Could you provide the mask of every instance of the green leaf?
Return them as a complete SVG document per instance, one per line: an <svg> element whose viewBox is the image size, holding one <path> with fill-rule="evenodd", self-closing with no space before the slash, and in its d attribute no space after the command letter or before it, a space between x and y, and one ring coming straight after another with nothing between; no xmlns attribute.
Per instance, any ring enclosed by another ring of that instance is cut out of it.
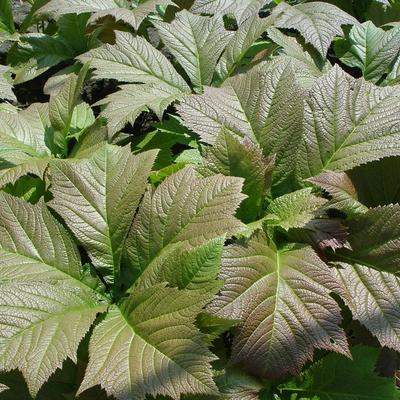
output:
<svg viewBox="0 0 400 400"><path fill-rule="evenodd" d="M258 13L263 6L271 2L271 0L195 0L193 5L190 10L191 12L199 14L213 14L217 16L222 16L230 14L234 15L239 25L240 25L249 18Z"/></svg>
<svg viewBox="0 0 400 400"><path fill-rule="evenodd" d="M11 2L10 0L3 0L0 5L0 31L11 33L11 34L15 32L15 28L13 18Z"/></svg>
<svg viewBox="0 0 400 400"><path fill-rule="evenodd" d="M387 31L375 26L370 20L360 25L354 25L350 31L345 43L346 51L344 54L338 54L341 61L350 66L360 68L366 80L370 80L375 83L379 81L383 74L388 72L391 65L399 54L400 48L400 26Z"/></svg>
<svg viewBox="0 0 400 400"><path fill-rule="evenodd" d="M89 159L72 163L60 160L51 163L52 191L54 198L49 204L62 216L68 226L78 239L85 247L95 266L108 282L118 281L120 264L123 246L135 212L141 198L146 187L147 179L157 153L153 151L141 154L137 156L132 155L129 147L122 148L106 144Z"/></svg>
<svg viewBox="0 0 400 400"><path fill-rule="evenodd" d="M260 37L274 22L274 18L265 18L261 19L257 13L249 18L241 25L231 38L218 62L216 69L216 73L220 81L224 81L234 73L237 67L239 67L251 47Z"/></svg>
<svg viewBox="0 0 400 400"><path fill-rule="evenodd" d="M214 74L215 67L220 56L232 36L232 32L226 31L223 24L222 20L215 18L205 17L194 15L184 10L176 14L172 23L156 22L153 23L167 48L184 69L192 83L196 87L198 91L202 91L203 85L210 85Z"/></svg>
<svg viewBox="0 0 400 400"><path fill-rule="evenodd" d="M78 75L72 75L66 81L59 92L55 95L50 97L49 106L49 118L52 126L55 131L55 144L59 147L61 152L66 155L68 151L67 139L72 125L81 125L81 122L85 123L94 119L93 114L92 115L92 119L88 119L87 121L79 121L80 117L84 120L86 120L85 116L81 115L83 110L86 115L86 109L82 109L77 107L79 96L87 73L89 68L89 64L85 64L81 69ZM86 127L82 125L82 129Z"/></svg>
<svg viewBox="0 0 400 400"><path fill-rule="evenodd" d="M346 335L338 325L341 319L339 307L329 295L330 292L340 292L340 286L331 269L308 247L277 250L274 244L268 240L264 233L258 232L247 242L228 246L224 254L220 278L225 282L220 295L214 299L208 309L214 314L221 317L241 320L233 344L231 360L233 364L240 364L257 376L272 378L282 377L289 373L298 373L306 362L312 359L314 348L336 351L348 355Z"/></svg>
<svg viewBox="0 0 400 400"><path fill-rule="evenodd" d="M265 156L277 154L274 171L274 183L278 184L288 178L294 170L295 158L300 140L303 112L302 88L296 83L290 63L280 60L270 62L261 63L244 74L238 75L226 81L221 88L206 88L203 95L194 95L185 97L178 108L184 124L198 134L203 142L214 144L222 128L240 137L246 137L256 143L258 142Z"/></svg>
<svg viewBox="0 0 400 400"><path fill-rule="evenodd" d="M345 171L364 163L386 157L400 154L400 116L397 109L399 100L398 93L395 88L379 88L361 79L357 81L335 65L329 73L316 81L306 102L303 139L298 154L298 174L304 178L315 176L326 170Z"/></svg>
<svg viewBox="0 0 400 400"><path fill-rule="evenodd" d="M292 395L298 394L296 399L343 400L397 400L399 395L393 378L389 378L379 377L374 370L376 361L379 354L379 349L362 346L355 346L351 351L353 359L351 360L340 355L332 354L325 357L309 369L292 383L282 387L281 391L285 394Z"/></svg>
<svg viewBox="0 0 400 400"><path fill-rule="evenodd" d="M34 397L42 385L67 357L76 360L76 353L79 343L90 327L97 313L104 311L105 307L101 301L101 297L81 282L82 272L78 250L67 232L53 217L43 203L32 205L4 193L0 193L0 273L0 369L7 371L18 368L23 374Z"/></svg>
<svg viewBox="0 0 400 400"><path fill-rule="evenodd" d="M211 173L220 173L226 176L235 176L244 178L243 193L249 197L242 202L237 214L240 219L245 222L250 222L255 220L259 215L263 206L263 200L271 186L272 174L274 163L274 157L264 157L260 148L248 139L241 141L235 136L223 129L218 136L214 145L208 148L205 156L203 160L203 167L198 168L203 175Z"/></svg>
<svg viewBox="0 0 400 400"><path fill-rule="evenodd" d="M7 66L0 65L0 99L4 99L9 100L16 102L17 100L15 95L13 91L13 86L9 81L5 75L8 70Z"/></svg>
<svg viewBox="0 0 400 400"><path fill-rule="evenodd" d="M210 364L215 358L202 342L202 336L194 326L195 318L209 299L211 295L199 295L188 291L169 288L160 285L138 292L125 299L119 306L112 307L103 322L95 328L90 343L90 357L84 380L80 388L79 393L99 383L109 395L113 395L119 400L143 400L146 394L155 395L160 394L179 400L181 394L188 393L217 395L217 389L213 381Z"/></svg>
<svg viewBox="0 0 400 400"><path fill-rule="evenodd" d="M146 192L139 211L136 216L126 243L125 262L130 268L134 280L136 280L149 268L149 273L163 262L173 249L180 247L185 250L186 245L199 246L209 240L226 234L231 235L243 226L234 216L236 209L244 197L240 192L243 179L218 175L201 179L190 166L165 179L155 190Z"/></svg>
<svg viewBox="0 0 400 400"><path fill-rule="evenodd" d="M218 237L198 246L191 246L187 243L181 242L171 245L146 268L130 291L133 292L138 288L145 288L150 287L161 282L168 282L170 286L182 289L198 290L202 289L209 290L210 284L215 283L220 267L225 238L223 237Z"/></svg>
<svg viewBox="0 0 400 400"><path fill-rule="evenodd" d="M116 79L123 82L138 83L149 83L165 85L169 86L176 91L186 92L190 92L189 87L183 79L176 71L166 57L143 38L126 32L116 31L116 40L115 45L106 44L99 48L94 49L78 57L81 62L90 62L91 66L96 69L94 75L100 79Z"/></svg>
<svg viewBox="0 0 400 400"><path fill-rule="evenodd" d="M273 15L277 16L277 20L274 25L279 28L292 29L299 31L306 41L314 46L324 58L335 35L343 36L343 32L341 26L346 24L353 25L358 24L357 20L353 17L340 9L334 5L319 1L314 1L310 3L299 4L292 6L284 2L280 3L273 11Z"/></svg>
<svg viewBox="0 0 400 400"><path fill-rule="evenodd" d="M75 51L63 41L55 37L39 33L30 33L21 37L19 42L10 49L7 56L8 63L12 67L15 74L14 84L19 84L32 79L43 73L52 67L67 59L75 57Z"/></svg>
<svg viewBox="0 0 400 400"><path fill-rule="evenodd" d="M272 221L268 221L268 225L272 225L279 226L286 230L293 228L302 228L316 216L318 212L328 201L312 194L312 189L306 188L279 197L271 202L267 211L270 215Z"/></svg>

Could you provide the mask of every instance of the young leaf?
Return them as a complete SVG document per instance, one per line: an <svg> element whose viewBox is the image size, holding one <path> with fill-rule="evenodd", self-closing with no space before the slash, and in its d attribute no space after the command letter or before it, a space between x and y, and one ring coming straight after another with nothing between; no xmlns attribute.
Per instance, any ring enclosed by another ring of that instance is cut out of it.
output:
<svg viewBox="0 0 400 400"><path fill-rule="evenodd" d="M257 232L247 243L228 246L224 255L220 277L225 283L220 295L214 299L209 308L216 316L242 320L233 344L232 355L232 363L243 363L247 369L258 376L275 378L284 376L288 373L298 373L307 360L312 359L314 347L334 351L348 355L346 336L338 324L341 320L339 307L329 295L330 292L340 292L340 286L334 274L314 252L310 247L295 248L286 250L277 250L262 232Z"/></svg>
<svg viewBox="0 0 400 400"><path fill-rule="evenodd" d="M341 26L347 24L352 25L359 24L355 18L333 5L325 2L318 1L314 1L310 3L299 4L292 6L284 2L280 3L272 13L278 17L275 26L279 28L294 29L298 30L308 43L312 44L324 58L335 35L344 35Z"/></svg>
<svg viewBox="0 0 400 400"><path fill-rule="evenodd" d="M244 196L240 193L243 179L218 175L201 179L190 166L169 177L154 191L148 191L145 195L126 242L126 250L125 259L131 270L136 281L147 269L154 270L160 264L173 247L187 243L193 246L198 246L209 240L225 234L231 235L244 226L233 215Z"/></svg>
<svg viewBox="0 0 400 400"><path fill-rule="evenodd" d="M259 10L265 5L271 2L271 0L195 0L193 5L190 10L191 12L199 14L213 14L217 16L222 16L230 14L234 15L239 25L254 15L258 14Z"/></svg>
<svg viewBox="0 0 400 400"><path fill-rule="evenodd" d="M241 140L223 128L214 145L208 148L205 156L203 160L203 167L198 168L203 175L211 173L220 173L226 176L235 176L244 178L243 193L249 197L242 202L237 214L242 221L247 222L255 221L262 210L263 200L271 186L274 157L264 157L261 150L258 146L248 139Z"/></svg>
<svg viewBox="0 0 400 400"><path fill-rule="evenodd" d="M267 210L271 217L272 221L268 224L279 226L286 230L293 228L299 228L303 227L314 218L318 210L327 203L327 200L316 196L312 194L312 190L309 188L299 190L279 197L271 202Z"/></svg>
<svg viewBox="0 0 400 400"><path fill-rule="evenodd" d="M49 204L60 214L77 238L86 248L94 264L108 282L113 282L119 278L119 269L123 246L135 212L146 186L148 176L151 170L157 152L153 151L133 156L129 147L122 148L110 145L105 145L94 154L90 159L72 163L60 160L51 163L52 191L54 198Z"/></svg>
<svg viewBox="0 0 400 400"><path fill-rule="evenodd" d="M330 354L314 365L293 382L288 385L283 386L281 390L284 394L295 396L300 399L339 400L397 400L399 396L393 378L389 378L379 377L374 370L379 353L379 349L362 346L357 346L351 349L352 356L352 360L336 354Z"/></svg>
<svg viewBox="0 0 400 400"><path fill-rule="evenodd" d="M104 311L105 305L94 291L80 282L82 271L77 248L66 231L52 216L44 204L32 205L4 193L0 195L0 249L1 255L0 268L1 272L0 289L0 369L7 371L18 368L23 374L34 397L42 385L67 357L76 360L76 353L79 343L90 327L98 312Z"/></svg>
<svg viewBox="0 0 400 400"><path fill-rule="evenodd" d="M216 64L223 50L232 36L232 32L226 31L223 24L222 20L216 18L204 17L195 15L183 10L177 14L173 22L169 24L162 22L154 22L155 27L160 35L162 40L167 48L184 69L194 86L201 92L203 85L210 85L213 77Z"/></svg>
<svg viewBox="0 0 400 400"><path fill-rule="evenodd" d="M345 171L361 164L381 158L400 154L400 115L398 111L399 93L393 88L379 88L361 79L357 81L335 65L329 73L316 81L306 102L303 139L298 154L298 173L304 178L315 176L327 170Z"/></svg>
<svg viewBox="0 0 400 400"><path fill-rule="evenodd" d="M222 128L240 137L246 137L254 142L259 143L265 155L276 155L274 174L275 184L290 175L293 171L298 144L300 139L303 114L302 90L296 82L290 64L281 60L261 63L246 73L234 77L225 82L223 88L207 88L204 94L185 97L178 108L184 124L198 134L203 142L214 144Z"/></svg>
<svg viewBox="0 0 400 400"><path fill-rule="evenodd" d="M90 357L84 380L78 393L98 384L119 400L144 400L146 395L165 395L177 400L185 393L217 395L218 391L213 381L210 364L215 358L202 342L202 337L194 324L196 316L212 296L157 285L150 288L136 292L111 309L104 321L94 329L89 348Z"/></svg>
<svg viewBox="0 0 400 400"><path fill-rule="evenodd" d="M345 47L344 54L339 54L343 52L337 45L335 49L340 57L340 60L351 67L357 67L361 69L365 79L370 80L375 83L379 81L383 74L387 73L389 68L399 53L400 49L400 26L387 31L377 27L369 20L361 25L354 25L350 31L346 43L341 44Z"/></svg>
<svg viewBox="0 0 400 400"><path fill-rule="evenodd" d="M15 28L14 23L12 11L12 5L10 0L3 0L0 5L0 31L11 33L11 34L15 32Z"/></svg>

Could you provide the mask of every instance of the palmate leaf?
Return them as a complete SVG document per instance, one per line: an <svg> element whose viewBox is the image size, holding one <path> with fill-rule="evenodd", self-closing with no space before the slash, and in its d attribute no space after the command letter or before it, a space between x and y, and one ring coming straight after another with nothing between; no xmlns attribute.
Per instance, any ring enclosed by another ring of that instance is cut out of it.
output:
<svg viewBox="0 0 400 400"><path fill-rule="evenodd" d="M66 161L55 161L51 162L52 191L54 198L49 204L62 216L68 226L79 240L85 247L95 266L100 270L106 281L111 282L119 278L119 270L122 251L134 214L146 187L148 177L155 159L157 152L152 151L135 156L132 155L129 147L122 148L106 144L89 159L73 163Z"/></svg>
<svg viewBox="0 0 400 400"><path fill-rule="evenodd" d="M201 92L203 85L210 85L213 77L216 64L223 50L234 33L225 30L222 20L215 17L204 17L195 15L184 10L176 14L175 18L171 24L160 22L153 22L162 40L167 48L184 69L194 86Z"/></svg>
<svg viewBox="0 0 400 400"><path fill-rule="evenodd" d="M354 25L359 23L355 18L333 5L325 2L314 1L310 3L299 4L292 6L284 2L280 4L274 9L273 14L279 17L275 23L276 27L280 28L295 29L299 31L306 41L314 46L324 58L335 35L344 35L340 25Z"/></svg>
<svg viewBox="0 0 400 400"><path fill-rule="evenodd" d="M259 144L266 156L276 154L274 176L275 184L288 177L294 164L301 133L303 104L301 87L296 83L294 75L289 62L282 60L277 60L270 62L265 62L258 65L245 74L238 75L226 81L221 88L206 88L203 95L194 95L185 97L178 108L184 124L198 134L203 142L214 144L222 128L240 137L246 137L254 142Z"/></svg>
<svg viewBox="0 0 400 400"><path fill-rule="evenodd" d="M330 292L340 292L340 286L330 268L308 247L277 250L262 232L257 232L247 243L228 246L224 254L220 278L225 282L220 295L214 299L209 307L210 311L220 317L237 319L241 320L233 345L231 362L242 364L255 375L273 378L281 377L289 373L298 373L306 361L312 358L314 348L331 350L344 354L348 354L346 338L344 332L338 325L341 319L339 307L329 295Z"/></svg>
<svg viewBox="0 0 400 400"><path fill-rule="evenodd" d="M190 10L191 12L201 14L212 14L218 16L222 16L230 14L234 15L239 25L249 18L258 13L258 12L264 5L269 4L272 0L195 0Z"/></svg>
<svg viewBox="0 0 400 400"><path fill-rule="evenodd" d="M396 400L400 397L397 389L393 378L387 378L378 376L375 371L375 366L379 353L379 349L363 346L356 346L351 349L352 356L352 360L336 354L330 354L315 364L293 382L281 388L282 393L293 396L300 400L372 400Z"/></svg>
<svg viewBox="0 0 400 400"><path fill-rule="evenodd" d="M202 337L194 324L196 316L211 298L213 293L200 294L157 285L135 293L111 309L104 321L95 328L90 343L90 360L79 393L99 383L109 395L113 395L119 400L143 400L147 394L155 395L160 394L179 400L182 393L206 394L217 395L217 387L213 381L210 363L215 358L202 342Z"/></svg>
<svg viewBox="0 0 400 400"><path fill-rule="evenodd" d="M327 170L345 171L364 163L386 157L400 154L399 138L400 130L400 116L398 112L399 97L396 88L379 88L361 79L357 81L335 65L329 73L316 81L306 102L305 110L303 139L298 154L298 174L303 178L315 176Z"/></svg>
<svg viewBox="0 0 400 400"><path fill-rule="evenodd" d="M130 268L132 275L132 280L144 279L150 283L162 282L163 270L163 264L171 262L171 257L176 257L176 252L194 247L193 252L202 251L197 247L208 241L226 234L231 235L243 227L242 223L234 217L234 213L244 196L240 193L242 186L242 179L217 175L201 179L191 167L187 167L166 179L156 190L146 192L126 242L125 262ZM196 279L196 271L190 272ZM164 272L171 268L167 265Z"/></svg>
<svg viewBox="0 0 400 400"><path fill-rule="evenodd" d="M0 288L0 369L5 370L19 369L23 374L34 397L42 385L67 357L76 360L76 353L79 343L90 327L97 314L105 309L104 299L87 286L81 282L82 276L82 269L77 248L67 232L54 218L42 203L34 206L4 193L0 197L0 269L1 273Z"/></svg>
<svg viewBox="0 0 400 400"><path fill-rule="evenodd" d="M200 172L204 175L220 173L226 176L235 176L245 178L242 192L248 196L242 203L237 213L238 217L246 223L256 220L262 209L263 203L263 199L271 188L272 175L274 164L274 157L264 157L261 150L258 146L248 139L241 140L223 128L214 145L208 148L203 159L203 166L198 168Z"/></svg>
<svg viewBox="0 0 400 400"><path fill-rule="evenodd" d="M391 65L398 55L400 50L400 27L396 27L388 31L382 29L375 26L370 20L360 25L354 25L350 31L345 41L338 42L335 48L336 52L339 56L341 61L352 67L357 67L362 70L364 78L373 82L378 82L384 73L388 72Z"/></svg>

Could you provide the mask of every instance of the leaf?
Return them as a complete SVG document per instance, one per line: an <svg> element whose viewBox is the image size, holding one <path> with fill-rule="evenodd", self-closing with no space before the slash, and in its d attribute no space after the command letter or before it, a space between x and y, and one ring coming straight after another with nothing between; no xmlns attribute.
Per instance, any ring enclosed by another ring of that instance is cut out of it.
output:
<svg viewBox="0 0 400 400"><path fill-rule="evenodd" d="M330 196L332 198L329 204L333 207L342 210L351 216L366 212L368 208L359 201L358 197L358 193L349 176L343 172L338 172L326 171L321 174L307 180L324 189Z"/></svg>
<svg viewBox="0 0 400 400"><path fill-rule="evenodd" d="M296 77L308 88L312 86L316 79L322 76L329 68L329 62L324 63L318 60L316 56L312 57L312 55L302 47L300 43L295 38L282 34L277 28L271 27L267 31L269 38L282 48L279 51L283 56L290 57L294 69L296 73Z"/></svg>
<svg viewBox="0 0 400 400"><path fill-rule="evenodd" d="M267 210L273 220L268 222L269 225L279 226L286 230L293 228L299 228L303 227L310 222L320 209L326 204L327 200L316 196L312 194L312 189L306 188L279 197L271 202Z"/></svg>
<svg viewBox="0 0 400 400"><path fill-rule="evenodd" d="M32 79L43 73L52 67L67 59L75 57L75 51L63 41L55 37L39 33L30 33L21 37L19 42L9 50L7 57L8 63L12 68L15 75L14 84L18 84L23 83Z"/></svg>
<svg viewBox="0 0 400 400"><path fill-rule="evenodd" d="M11 33L11 34L15 32L15 28L13 18L12 12L11 1L9 0L3 0L0 5L0 31Z"/></svg>
<svg viewBox="0 0 400 400"><path fill-rule="evenodd" d="M382 75L389 71L391 65L400 52L400 26L387 31L377 27L370 20L360 25L354 25L350 31L346 40L344 54L339 54L341 61L352 67L357 67L361 69L366 80L370 80L375 83L379 81Z"/></svg>
<svg viewBox="0 0 400 400"><path fill-rule="evenodd" d="M0 193L0 269L1 273L0 286L0 369L7 371L18 368L23 374L28 384L31 393L34 397L42 385L67 357L76 360L76 351L80 341L86 333L98 312L104 311L105 305L100 301L102 297L80 282L82 269L77 248L67 232L53 217L43 203L32 205L4 193Z"/></svg>
<svg viewBox="0 0 400 400"><path fill-rule="evenodd" d="M15 95L12 89L13 89L13 85L9 82L5 75L5 74L8 70L7 66L0 65L0 99L4 99L9 100L16 102L17 102L16 96Z"/></svg>
<svg viewBox="0 0 400 400"><path fill-rule="evenodd" d="M43 92L47 95L52 96L56 95L60 91L64 84L69 78L71 76L75 73L79 72L80 69L79 64L76 63L60 70L50 77L46 82L43 88Z"/></svg>
<svg viewBox="0 0 400 400"><path fill-rule="evenodd" d="M292 173L301 133L303 101L301 97L303 91L296 82L290 64L281 60L259 64L246 73L234 77L225 82L222 88L206 88L204 94L188 96L182 100L178 110L184 124L198 134L203 142L214 144L222 128L240 137L246 137L254 142L259 144L265 156L276 154L276 159L274 173L274 183L276 184L284 180Z"/></svg>
<svg viewBox="0 0 400 400"><path fill-rule="evenodd" d="M307 43L312 44L319 52L325 58L333 38L337 35L342 36L343 32L341 28L342 25L354 25L359 24L355 18L333 5L325 2L314 1L310 3L304 3L291 6L283 1L274 9L273 14L278 17L275 26L279 28L292 29L296 29L303 36Z"/></svg>
<svg viewBox="0 0 400 400"><path fill-rule="evenodd" d="M340 253L340 257L344 260L352 263L369 266L378 270L384 270L390 272L397 273L399 269L400 254L398 249L400 245L400 227L399 223L400 217L400 205L390 205L388 206L375 208L369 210L365 213L356 217L348 222L350 235L349 236L349 241L352 251L351 253L347 252Z"/></svg>
<svg viewBox="0 0 400 400"><path fill-rule="evenodd" d="M234 15L239 25L240 25L249 18L258 13L263 6L271 2L271 0L195 0L193 5L190 10L191 12L199 14L213 14L217 16L223 16L229 14Z"/></svg>
<svg viewBox="0 0 400 400"><path fill-rule="evenodd" d="M363 346L355 346L351 351L353 359L352 360L336 354L332 354L328 355L314 365L309 369L298 379L293 383L282 388L282 392L294 396L297 392L300 399L312 399L316 398L322 400L394 400L398 399L398 394L393 378L384 378L377 375L374 370L375 364L379 354L379 349Z"/></svg>
<svg viewBox="0 0 400 400"><path fill-rule="evenodd" d="M129 123L133 124L141 113L152 110L161 121L164 112L171 103L183 96L183 94L180 90L165 84L158 83L158 84L151 83L149 84L132 84L122 85L119 91L113 93L96 103L95 105L102 105L107 104L101 115L106 118L109 132L112 135L123 129L125 125Z"/></svg>
<svg viewBox="0 0 400 400"><path fill-rule="evenodd" d="M180 289L200 290L202 289L209 290L210 284L215 283L220 267L225 238L223 237L217 237L216 239L212 239L205 243L198 246L191 246L187 243L179 243L171 246L162 254L144 271L136 282L134 287L129 290L134 293L137 288L147 288L162 282L168 282L171 287L176 287Z"/></svg>
<svg viewBox="0 0 400 400"><path fill-rule="evenodd" d="M232 75L237 67L240 65L251 47L269 27L273 24L274 20L273 18L261 18L256 14L249 18L241 25L231 38L218 62L216 69L216 73L218 76L220 81L222 82Z"/></svg>
<svg viewBox="0 0 400 400"><path fill-rule="evenodd" d="M67 136L74 118L76 123L77 116L74 112L77 106L79 96L90 64L87 64L80 70L78 75L72 75L66 81L60 91L55 95L50 97L49 106L49 116L52 127L61 133L62 138L62 142L65 142ZM66 153L66 143L61 143L62 147Z"/></svg>
<svg viewBox="0 0 400 400"><path fill-rule="evenodd" d="M162 40L167 48L184 69L192 83L200 92L204 85L210 85L214 74L215 67L220 56L232 36L231 32L225 30L222 20L216 18L204 17L195 15L184 10L176 14L174 21L170 24L155 21L153 24L156 28Z"/></svg>
<svg viewBox="0 0 400 400"><path fill-rule="evenodd" d="M51 163L52 191L54 198L49 204L60 214L77 238L85 247L95 266L101 273L107 282L118 281L120 264L124 243L137 207L146 187L147 179L156 156L156 151L146 153L136 156L132 155L129 147L122 148L106 144L89 159L72 163L60 160Z"/></svg>
<svg viewBox="0 0 400 400"><path fill-rule="evenodd" d="M84 380L78 394L99 383L109 395L113 395L119 400L144 400L146 393L155 396L159 394L168 396L178 400L183 393L207 394L217 394L217 389L212 379L210 363L214 358L201 341L202 337L194 325L195 318L211 295L199 295L158 285L143 291L139 291L127 298L119 305L112 308L103 322L94 329L89 348L90 357Z"/></svg>
<svg viewBox="0 0 400 400"><path fill-rule="evenodd" d="M199 246L209 240L226 234L230 236L243 226L234 216L236 209L244 197L240 192L243 179L218 175L201 179L191 167L187 167L164 180L156 189L145 193L141 206L133 224L126 243L125 263L131 268L134 282L149 268L148 274L160 264L171 251L179 246L184 249L186 245Z"/></svg>
<svg viewBox="0 0 400 400"><path fill-rule="evenodd" d="M0 384L0 393L1 393L9 389L9 387L3 384Z"/></svg>
<svg viewBox="0 0 400 400"><path fill-rule="evenodd" d="M316 81L306 102L303 139L298 154L298 174L304 178L315 176L326 170L345 171L364 163L386 157L400 154L399 142L400 120L397 110L399 96L394 88L379 88L361 79L355 80L335 65L329 73Z"/></svg>
<svg viewBox="0 0 400 400"><path fill-rule="evenodd" d="M363 325L377 338L382 347L389 347L399 352L400 346L400 329L398 325L399 307L398 292L400 288L400 282L398 277L393 274L384 271L380 272L365 265L359 264L354 261L352 265L348 264L343 265L343 268L338 269L338 276L341 280L346 291L344 298L352 313L354 319L359 321Z"/></svg>
<svg viewBox="0 0 400 400"><path fill-rule="evenodd" d="M60 17L64 14L71 13L81 14L90 12L94 13L88 22L94 22L101 18L109 15L130 25L137 30L147 15L155 11L158 5L175 5L171 0L142 0L137 6L132 9L132 3L126 0L51 0L48 4L39 10L42 13L50 13L56 17Z"/></svg>
<svg viewBox="0 0 400 400"><path fill-rule="evenodd" d="M240 141L237 137L223 129L217 138L216 142L213 146L208 148L203 161L203 166L198 169L205 175L208 173L220 173L226 176L235 176L244 178L243 193L249 197L242 202L237 214L240 219L245 222L254 221L259 215L262 209L263 204L263 200L271 186L272 174L274 163L274 157L264 157L259 147L249 140Z"/></svg>
<svg viewBox="0 0 400 400"><path fill-rule="evenodd" d="M104 311L105 307L97 300L94 292L89 289L77 288L75 284L66 281L62 286L42 281L30 282L15 282L3 283L0 287L0 324L1 328L0 341L0 369L5 370L10 370L18 368L23 374L32 396L36 396L39 389L55 370L61 367L63 361L68 357L76 362L76 353L79 343L89 329L95 318L97 313Z"/></svg>
<svg viewBox="0 0 400 400"><path fill-rule="evenodd" d="M91 66L97 70L93 74L99 79L116 79L123 82L140 83L149 83L167 85L176 91L187 92L191 92L183 78L178 74L166 57L143 38L126 32L116 31L116 45L106 44L99 48L94 49L78 57L81 62L90 62Z"/></svg>
<svg viewBox="0 0 400 400"><path fill-rule="evenodd" d="M224 253L220 277L225 283L219 296L214 299L208 309L214 314L221 317L241 320L232 348L232 363L244 365L246 369L257 376L272 378L282 377L289 373L295 374L299 372L306 361L312 359L313 349L318 348L348 354L345 334L339 326L340 320L340 310L334 300L329 296L329 292L340 292L339 284L330 268L316 255L310 247L277 250L262 232L257 232L247 243L230 245Z"/></svg>

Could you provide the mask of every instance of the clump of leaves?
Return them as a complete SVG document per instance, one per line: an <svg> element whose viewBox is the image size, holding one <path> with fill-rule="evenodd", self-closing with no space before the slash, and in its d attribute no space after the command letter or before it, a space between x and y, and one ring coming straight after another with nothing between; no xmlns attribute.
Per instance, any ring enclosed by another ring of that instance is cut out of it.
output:
<svg viewBox="0 0 400 400"><path fill-rule="evenodd" d="M1 66L0 87L2 102L0 116L0 370L0 397L53 398L162 399L212 400L297 399L354 399L395 400L400 396L395 384L399 338L400 186L395 172L400 162L400 93L398 89L399 31L395 21L397 2L283 1L254 0L134 1L35 0L23 24L13 22L10 1L0 8L0 26L5 44L13 41L7 66ZM62 60L34 48L50 41L56 49L67 38L75 47L45 86L50 101L19 109L13 87L54 67ZM121 87L91 106L82 100L83 83L88 81L115 80ZM28 387L26 392L14 372L19 369ZM35 21L44 31L32 32Z"/></svg>

